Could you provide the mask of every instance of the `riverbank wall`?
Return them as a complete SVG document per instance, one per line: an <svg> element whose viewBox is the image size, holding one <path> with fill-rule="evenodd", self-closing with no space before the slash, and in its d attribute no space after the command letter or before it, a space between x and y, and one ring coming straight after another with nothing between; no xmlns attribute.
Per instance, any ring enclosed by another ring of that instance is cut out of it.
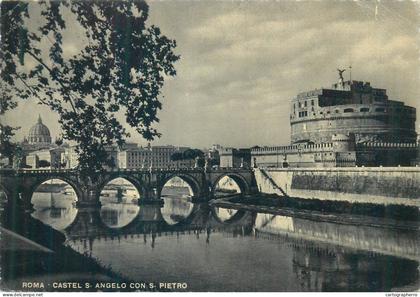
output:
<svg viewBox="0 0 420 297"><path fill-rule="evenodd" d="M305 199L313 199L339 201L343 201L355 203L366 203L384 205L400 205L420 207L420 167L356 167L352 168L255 168L254 172L259 191L268 194L276 194L280 196L298 197Z"/></svg>

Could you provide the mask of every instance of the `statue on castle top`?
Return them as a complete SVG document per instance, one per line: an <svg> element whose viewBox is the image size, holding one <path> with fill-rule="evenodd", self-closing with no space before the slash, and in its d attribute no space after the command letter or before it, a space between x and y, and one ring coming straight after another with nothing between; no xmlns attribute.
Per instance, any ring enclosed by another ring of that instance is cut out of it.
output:
<svg viewBox="0 0 420 297"><path fill-rule="evenodd" d="M340 81L344 81L343 74L346 70L347 69L338 69L336 70L340 73L339 74Z"/></svg>

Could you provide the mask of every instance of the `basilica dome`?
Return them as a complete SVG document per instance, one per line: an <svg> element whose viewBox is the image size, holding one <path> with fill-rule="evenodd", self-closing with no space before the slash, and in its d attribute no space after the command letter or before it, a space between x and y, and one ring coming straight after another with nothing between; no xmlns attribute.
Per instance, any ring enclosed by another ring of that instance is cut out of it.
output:
<svg viewBox="0 0 420 297"><path fill-rule="evenodd" d="M42 123L42 120L40 116L39 117L37 123L30 129L28 137L28 141L30 144L47 143L51 143L51 139L50 132L47 126Z"/></svg>

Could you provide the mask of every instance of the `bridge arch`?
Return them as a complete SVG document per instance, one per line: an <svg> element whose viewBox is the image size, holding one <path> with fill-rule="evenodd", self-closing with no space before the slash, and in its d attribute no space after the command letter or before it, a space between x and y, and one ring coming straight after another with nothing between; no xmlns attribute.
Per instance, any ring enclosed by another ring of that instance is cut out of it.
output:
<svg viewBox="0 0 420 297"><path fill-rule="evenodd" d="M223 178L228 177L232 179L238 186L242 194L248 194L250 191L250 185L246 178L241 175L241 174L232 172L234 173L223 173L218 176L215 180L211 186L211 193L212 197L215 197L216 188L218 184Z"/></svg>
<svg viewBox="0 0 420 297"><path fill-rule="evenodd" d="M238 221L244 217L247 211L243 210L239 210L220 207L212 207L211 209L211 213L214 220L220 224L226 225L234 223Z"/></svg>
<svg viewBox="0 0 420 297"><path fill-rule="evenodd" d="M78 201L82 199L83 197L83 193L81 187L81 185L77 182L71 179L64 176L56 175L51 175L40 178L38 178L34 183L30 184L29 188L25 189L24 188L24 192L23 199L27 199L29 201L24 201L30 203L32 199L33 195L38 187L42 184L48 181L53 180L59 180L66 183L71 186L74 191L75 191L77 198Z"/></svg>
<svg viewBox="0 0 420 297"><path fill-rule="evenodd" d="M121 173L116 173L114 174L108 175L98 183L96 188L97 188L95 195L96 201L100 202L100 197L101 193L106 185L112 181L119 178L124 179L131 183L135 188L139 194L139 200L145 198L147 191L146 187L143 184L140 179L138 179L134 176L129 174Z"/></svg>
<svg viewBox="0 0 420 297"><path fill-rule="evenodd" d="M168 181L176 177L180 178L181 179L189 185L192 191L193 196L197 196L201 193L201 189L199 181L193 176L185 173L175 173L167 176L163 179L159 185L158 192L158 197L161 197L161 194L164 187Z"/></svg>

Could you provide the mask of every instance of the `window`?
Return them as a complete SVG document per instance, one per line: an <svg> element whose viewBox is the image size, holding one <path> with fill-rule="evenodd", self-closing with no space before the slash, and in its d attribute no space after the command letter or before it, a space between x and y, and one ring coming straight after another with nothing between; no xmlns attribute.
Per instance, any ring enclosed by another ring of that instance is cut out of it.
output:
<svg viewBox="0 0 420 297"><path fill-rule="evenodd" d="M368 108L362 108L361 107L360 112L368 112L371 110Z"/></svg>
<svg viewBox="0 0 420 297"><path fill-rule="evenodd" d="M307 107L307 101L304 101L304 106Z"/></svg>
<svg viewBox="0 0 420 297"><path fill-rule="evenodd" d="M345 110L344 108L344 113L350 113L354 112L354 109L350 108L346 108Z"/></svg>
<svg viewBox="0 0 420 297"><path fill-rule="evenodd" d="M339 110L335 110L335 113L339 113L340 111Z"/></svg>
<svg viewBox="0 0 420 297"><path fill-rule="evenodd" d="M376 108L375 111L378 112L386 112L385 108Z"/></svg>
<svg viewBox="0 0 420 297"><path fill-rule="evenodd" d="M314 100L311 100L311 105L314 106Z"/></svg>

